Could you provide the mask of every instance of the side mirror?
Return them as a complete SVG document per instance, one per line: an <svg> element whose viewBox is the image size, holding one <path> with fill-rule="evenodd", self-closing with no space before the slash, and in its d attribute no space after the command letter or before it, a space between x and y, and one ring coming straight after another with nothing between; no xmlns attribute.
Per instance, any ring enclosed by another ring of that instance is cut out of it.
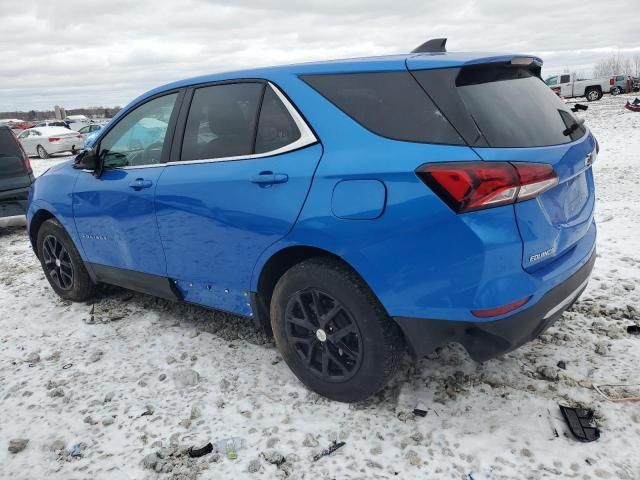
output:
<svg viewBox="0 0 640 480"><path fill-rule="evenodd" d="M95 172L98 168L99 164L98 157L96 153L92 148L89 148L84 150L76 156L73 167L77 169L89 170Z"/></svg>

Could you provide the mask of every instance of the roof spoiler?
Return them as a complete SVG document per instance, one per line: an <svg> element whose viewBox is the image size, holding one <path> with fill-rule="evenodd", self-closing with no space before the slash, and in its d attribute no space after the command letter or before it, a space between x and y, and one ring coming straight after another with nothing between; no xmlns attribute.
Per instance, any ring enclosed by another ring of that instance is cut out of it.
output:
<svg viewBox="0 0 640 480"><path fill-rule="evenodd" d="M434 39L430 39L411 51L411 53L427 53L446 52L446 46L447 38L438 38Z"/></svg>

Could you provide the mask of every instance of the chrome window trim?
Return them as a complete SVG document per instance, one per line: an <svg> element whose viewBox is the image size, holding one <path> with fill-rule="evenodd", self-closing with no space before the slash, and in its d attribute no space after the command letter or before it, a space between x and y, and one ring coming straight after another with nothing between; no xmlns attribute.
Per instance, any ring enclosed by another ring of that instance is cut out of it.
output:
<svg viewBox="0 0 640 480"><path fill-rule="evenodd" d="M257 154L251 154L238 156L193 160L183 160L172 162L168 162L164 165L169 166L191 164L208 163L255 159L273 156L302 148L317 143L318 140L311 129L296 109L278 87L267 81L267 85L272 88L289 113L300 132L300 138L289 144L274 150Z"/></svg>
<svg viewBox="0 0 640 480"><path fill-rule="evenodd" d="M277 86L270 82L266 84L272 88L287 110L300 132L300 138L289 144L274 150L257 154L251 154L238 156L193 160L183 160L172 162L161 163L145 165L136 165L111 168L114 170L125 170L145 168L149 168L179 165L222 162L263 158L285 153L295 150L300 149L313 144L318 143L318 139L306 122L285 95L280 90Z"/></svg>

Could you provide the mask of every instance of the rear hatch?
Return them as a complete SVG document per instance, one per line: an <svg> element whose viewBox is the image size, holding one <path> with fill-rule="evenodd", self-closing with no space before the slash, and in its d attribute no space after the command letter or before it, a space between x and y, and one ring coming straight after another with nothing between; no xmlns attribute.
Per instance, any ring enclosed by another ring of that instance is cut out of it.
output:
<svg viewBox="0 0 640 480"><path fill-rule="evenodd" d="M513 204L523 245L523 269L534 271L565 254L585 236L592 224L595 195L591 163L596 159L596 142L568 108L539 78L540 64L533 59L520 57L454 68L427 70L419 57L412 57L406 63L414 76L466 141L483 160L489 161L541 163L553 166L558 176L558 185L535 198Z"/></svg>
<svg viewBox="0 0 640 480"><path fill-rule="evenodd" d="M20 145L13 132L8 127L0 127L0 200L3 193L27 187L31 184L31 168L29 164L28 158Z"/></svg>

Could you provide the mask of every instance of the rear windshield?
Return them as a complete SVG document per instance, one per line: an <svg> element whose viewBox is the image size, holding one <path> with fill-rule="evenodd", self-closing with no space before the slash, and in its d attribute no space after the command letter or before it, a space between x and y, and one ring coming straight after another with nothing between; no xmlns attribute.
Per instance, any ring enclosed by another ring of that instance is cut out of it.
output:
<svg viewBox="0 0 640 480"><path fill-rule="evenodd" d="M573 126L576 119L567 107L547 85L527 68L517 68L499 65L467 68L461 70L455 81L456 91L485 138L488 145L492 147L533 147L565 144L582 137L586 130L580 126Z"/></svg>
<svg viewBox="0 0 640 480"><path fill-rule="evenodd" d="M464 141L408 71L402 72L389 72L307 75L300 78L365 128L381 136L398 140L425 143L456 144L464 144Z"/></svg>

